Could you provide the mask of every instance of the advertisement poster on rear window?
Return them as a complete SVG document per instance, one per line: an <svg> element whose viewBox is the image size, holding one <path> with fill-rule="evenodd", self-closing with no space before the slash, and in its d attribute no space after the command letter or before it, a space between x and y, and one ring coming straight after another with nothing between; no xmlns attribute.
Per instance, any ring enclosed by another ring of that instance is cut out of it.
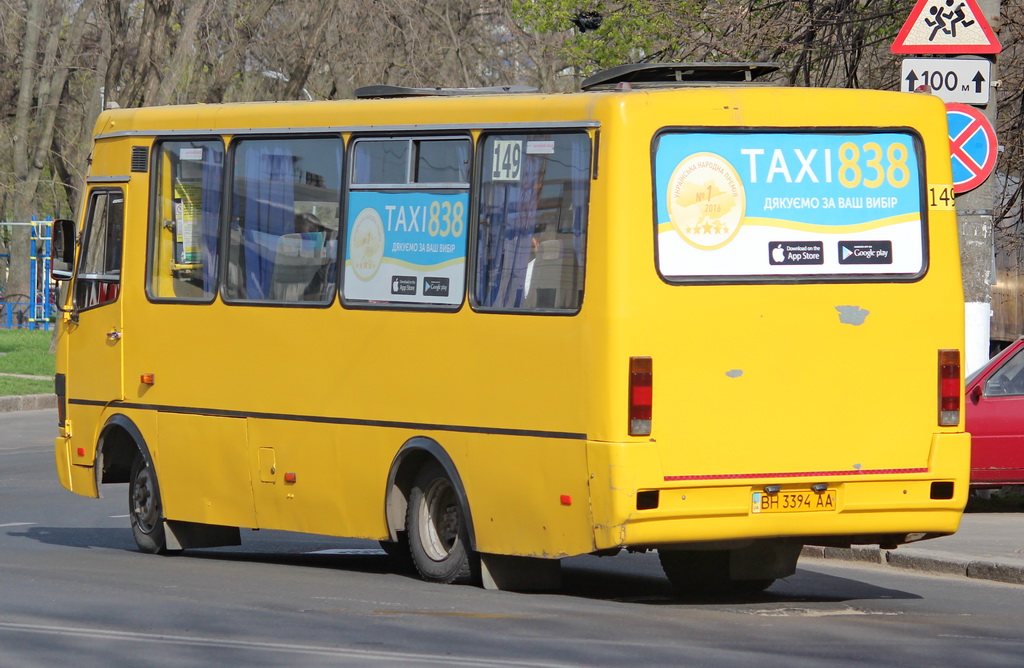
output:
<svg viewBox="0 0 1024 668"><path fill-rule="evenodd" d="M344 295L347 300L359 300L374 303L396 303L450 305L460 305L464 294L468 203L468 192L429 192L363 191L350 194L348 236L346 247Z"/></svg>
<svg viewBox="0 0 1024 668"><path fill-rule="evenodd" d="M895 279L920 277L926 266L922 184L918 147L912 135L894 132L836 133L736 133L680 132L660 135L655 152L655 203L659 273L669 281L710 280L736 281L815 280Z"/></svg>

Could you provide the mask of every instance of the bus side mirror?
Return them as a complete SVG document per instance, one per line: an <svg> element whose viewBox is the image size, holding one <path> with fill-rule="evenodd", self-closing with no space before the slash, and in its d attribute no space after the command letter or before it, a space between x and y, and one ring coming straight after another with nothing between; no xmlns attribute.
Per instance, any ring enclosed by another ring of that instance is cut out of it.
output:
<svg viewBox="0 0 1024 668"><path fill-rule="evenodd" d="M55 281L70 280L73 273L75 250L75 222L67 219L56 219L52 225L51 252L51 279Z"/></svg>

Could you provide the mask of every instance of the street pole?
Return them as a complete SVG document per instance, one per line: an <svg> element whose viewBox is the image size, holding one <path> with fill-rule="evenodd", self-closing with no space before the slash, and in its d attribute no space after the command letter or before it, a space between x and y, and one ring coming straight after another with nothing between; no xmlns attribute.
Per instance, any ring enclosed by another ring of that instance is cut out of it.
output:
<svg viewBox="0 0 1024 668"><path fill-rule="evenodd" d="M993 228L996 178L990 177L977 187L956 197L956 206L960 235L960 244L965 305L965 372L969 374L984 365L989 358L991 323L992 316L990 286L995 282L994 267L994 239ZM1001 0L978 0L978 6L994 30L998 30L1000 20ZM994 127L996 127L997 107L997 90L993 90L987 105L979 108ZM997 82L997 55L992 55L993 62L991 80Z"/></svg>

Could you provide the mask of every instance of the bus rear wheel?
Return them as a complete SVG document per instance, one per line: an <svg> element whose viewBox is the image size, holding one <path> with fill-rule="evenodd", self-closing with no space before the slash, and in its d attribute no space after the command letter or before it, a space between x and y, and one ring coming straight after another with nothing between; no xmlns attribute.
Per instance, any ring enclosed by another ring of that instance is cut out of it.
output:
<svg viewBox="0 0 1024 668"><path fill-rule="evenodd" d="M414 566L423 580L442 584L469 583L474 580L476 557L469 548L468 531L465 515L456 488L442 467L435 462L424 467L416 476L409 500L406 522L410 552Z"/></svg>
<svg viewBox="0 0 1024 668"><path fill-rule="evenodd" d="M670 582L680 593L694 595L752 595L763 591L774 583L774 578L747 579L743 580L733 579L730 575L730 562L731 556L729 550L688 551L659 549L658 554L663 569Z"/></svg>
<svg viewBox="0 0 1024 668"><path fill-rule="evenodd" d="M129 486L129 512L134 538L140 551L152 554L162 554L167 552L165 529L155 472L141 455L136 456L131 471Z"/></svg>

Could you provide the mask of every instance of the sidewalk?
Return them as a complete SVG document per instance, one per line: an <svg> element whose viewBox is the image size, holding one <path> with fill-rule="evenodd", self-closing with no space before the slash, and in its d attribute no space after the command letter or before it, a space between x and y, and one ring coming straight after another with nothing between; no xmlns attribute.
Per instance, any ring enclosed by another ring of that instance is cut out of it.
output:
<svg viewBox="0 0 1024 668"><path fill-rule="evenodd" d="M873 546L857 547L846 549L805 546L801 557L863 561L934 574L944 574L1024 585L1024 512L970 512L964 514L959 530L955 535L912 543L893 549L882 549Z"/></svg>

